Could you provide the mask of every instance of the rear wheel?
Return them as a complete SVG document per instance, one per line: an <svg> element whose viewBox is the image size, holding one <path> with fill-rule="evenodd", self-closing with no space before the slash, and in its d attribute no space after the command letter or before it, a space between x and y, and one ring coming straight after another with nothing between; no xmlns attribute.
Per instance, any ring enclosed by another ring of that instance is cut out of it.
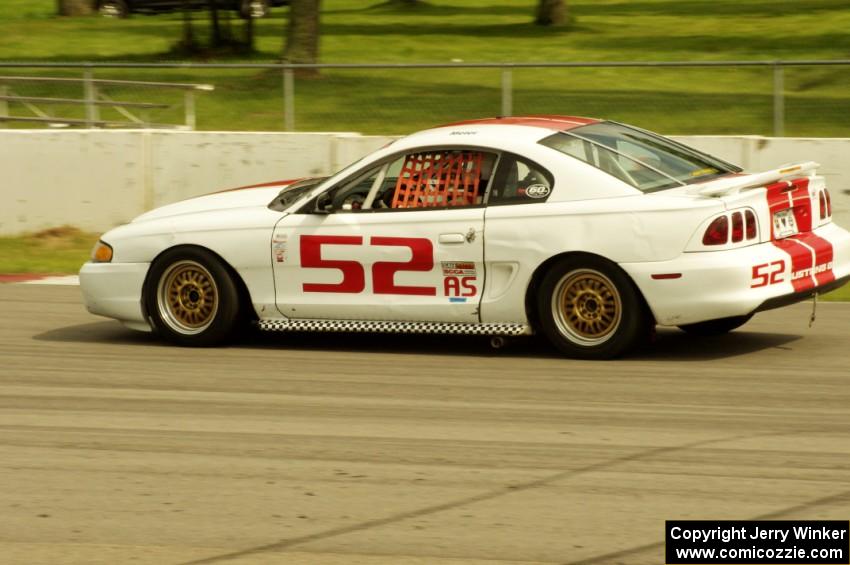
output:
<svg viewBox="0 0 850 565"><path fill-rule="evenodd" d="M604 359L616 357L626 352L648 335L650 330L649 317L642 299L628 276L614 264L597 257L585 257L578 260L566 259L555 264L543 278L538 297L538 313L542 330L553 344L567 356L590 359Z"/></svg>
<svg viewBox="0 0 850 565"><path fill-rule="evenodd" d="M173 343L190 346L207 346L219 344L229 337L237 321L239 313L239 301L236 285L221 261L211 253L202 249L190 248L167 251L152 266L146 289L146 301L148 312L158 333Z"/></svg>
<svg viewBox="0 0 850 565"><path fill-rule="evenodd" d="M712 336L725 334L745 324L754 316L750 314L748 315L738 316L723 318L679 326L682 330L695 335L706 336Z"/></svg>

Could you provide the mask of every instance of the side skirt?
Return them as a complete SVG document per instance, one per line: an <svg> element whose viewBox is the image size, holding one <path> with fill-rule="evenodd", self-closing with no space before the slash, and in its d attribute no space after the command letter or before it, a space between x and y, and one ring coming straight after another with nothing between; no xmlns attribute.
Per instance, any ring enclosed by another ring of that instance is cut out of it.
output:
<svg viewBox="0 0 850 565"><path fill-rule="evenodd" d="M480 324L453 322L412 322L390 321L346 320L312 319L263 319L258 322L259 329L267 331L302 331L400 333L453 334L495 335L514 336L531 334L531 328L528 324L510 323L484 323Z"/></svg>

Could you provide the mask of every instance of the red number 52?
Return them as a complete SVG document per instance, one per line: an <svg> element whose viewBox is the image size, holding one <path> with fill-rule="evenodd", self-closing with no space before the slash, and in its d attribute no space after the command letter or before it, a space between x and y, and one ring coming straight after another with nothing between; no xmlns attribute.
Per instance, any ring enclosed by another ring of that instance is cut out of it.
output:
<svg viewBox="0 0 850 565"><path fill-rule="evenodd" d="M379 294L436 296L436 288L424 286L407 286L395 285L394 274L401 271L428 272L433 269L433 246L431 240L423 238L373 237L369 240L371 246L398 246L410 248L412 254L411 260L403 262L377 261L372 266L373 293ZM328 260L321 257L321 245L354 245L359 246L363 244L363 236L338 236L304 235L300 238L301 267L313 268L336 269L342 272L343 278L340 283L303 283L303 292L360 293L365 289L365 272L362 264L353 260Z"/></svg>
<svg viewBox="0 0 850 565"><path fill-rule="evenodd" d="M753 283L750 288L756 288L779 283L783 281L781 275L785 269L785 265L784 260L779 260L774 262L757 265L752 267L752 275ZM769 267L772 270L765 272Z"/></svg>

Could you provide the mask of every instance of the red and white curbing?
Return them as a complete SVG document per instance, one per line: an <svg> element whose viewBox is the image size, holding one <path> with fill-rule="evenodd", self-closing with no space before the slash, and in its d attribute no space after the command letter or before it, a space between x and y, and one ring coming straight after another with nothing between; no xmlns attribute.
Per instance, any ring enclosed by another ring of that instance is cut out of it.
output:
<svg viewBox="0 0 850 565"><path fill-rule="evenodd" d="M79 286L79 279L78 275L55 275L33 274L0 274L0 283L36 284L41 285Z"/></svg>

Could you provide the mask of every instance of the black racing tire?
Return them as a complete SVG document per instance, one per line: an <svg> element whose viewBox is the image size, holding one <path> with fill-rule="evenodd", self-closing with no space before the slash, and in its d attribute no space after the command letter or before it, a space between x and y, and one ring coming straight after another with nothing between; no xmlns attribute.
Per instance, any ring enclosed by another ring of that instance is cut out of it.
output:
<svg viewBox="0 0 850 565"><path fill-rule="evenodd" d="M98 7L99 13L103 16L108 17L121 18L121 19L129 17L129 8L126 0L100 0Z"/></svg>
<svg viewBox="0 0 850 565"><path fill-rule="evenodd" d="M239 293L236 284L227 268L217 256L202 248L174 248L165 252L152 265L145 287L145 299L146 309L157 333L168 341L178 345L203 347L221 344L230 338L239 321L240 313Z"/></svg>
<svg viewBox="0 0 850 565"><path fill-rule="evenodd" d="M241 0L239 12L240 16L244 19L255 18L255 19L268 17L270 10L269 0Z"/></svg>
<svg viewBox="0 0 850 565"><path fill-rule="evenodd" d="M700 336L715 336L724 334L732 331L740 327L746 323L752 318L753 314L736 316L705 321L692 324L682 325L678 327L685 332Z"/></svg>
<svg viewBox="0 0 850 565"><path fill-rule="evenodd" d="M537 299L537 305L540 329L557 349L569 357L585 359L609 359L621 356L649 337L653 326L651 317L642 297L632 281L617 265L597 256L577 256L563 259L554 264L546 273L541 282Z"/></svg>

